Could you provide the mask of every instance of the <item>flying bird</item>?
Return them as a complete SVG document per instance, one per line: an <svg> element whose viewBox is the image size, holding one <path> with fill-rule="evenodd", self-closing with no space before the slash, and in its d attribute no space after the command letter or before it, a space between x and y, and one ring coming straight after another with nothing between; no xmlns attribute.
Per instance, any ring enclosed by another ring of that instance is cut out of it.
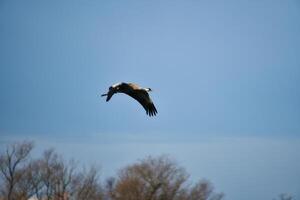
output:
<svg viewBox="0 0 300 200"><path fill-rule="evenodd" d="M109 87L109 89L108 93L100 95L103 96L101 97L107 96L106 101L108 102L115 93L124 93L130 96L136 100L143 106L146 111L146 114L150 116L155 116L157 113L157 111L148 93L148 92L152 91L151 88L142 88L136 84L132 83L126 83L122 82L113 85Z"/></svg>

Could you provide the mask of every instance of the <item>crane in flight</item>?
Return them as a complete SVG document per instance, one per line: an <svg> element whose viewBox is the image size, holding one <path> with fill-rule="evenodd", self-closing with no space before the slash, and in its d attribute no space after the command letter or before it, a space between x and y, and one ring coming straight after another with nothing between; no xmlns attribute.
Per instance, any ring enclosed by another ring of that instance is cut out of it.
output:
<svg viewBox="0 0 300 200"><path fill-rule="evenodd" d="M100 95L103 96L101 97L107 96L106 101L107 103L115 93L122 93L126 94L130 96L136 100L143 106L146 111L146 114L150 116L155 116L157 113L157 111L150 97L148 92L152 91L151 88L142 88L136 84L132 83L128 83L120 82L122 83L117 83L109 87L108 93Z"/></svg>

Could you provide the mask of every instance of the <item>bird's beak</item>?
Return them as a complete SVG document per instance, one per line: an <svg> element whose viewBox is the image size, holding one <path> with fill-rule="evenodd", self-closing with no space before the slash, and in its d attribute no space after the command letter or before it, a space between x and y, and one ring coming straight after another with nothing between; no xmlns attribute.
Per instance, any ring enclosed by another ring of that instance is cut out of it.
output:
<svg viewBox="0 0 300 200"><path fill-rule="evenodd" d="M109 94L102 94L101 97L107 96Z"/></svg>

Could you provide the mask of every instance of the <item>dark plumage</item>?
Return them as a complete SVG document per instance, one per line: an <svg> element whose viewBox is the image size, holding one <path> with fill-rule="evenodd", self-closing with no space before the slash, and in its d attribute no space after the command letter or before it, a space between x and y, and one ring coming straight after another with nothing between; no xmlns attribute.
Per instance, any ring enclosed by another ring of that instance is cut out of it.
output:
<svg viewBox="0 0 300 200"><path fill-rule="evenodd" d="M146 111L146 114L150 116L153 116L157 114L157 111L148 93L149 91L153 91L149 88L142 88L140 87L136 84L131 83L127 83L121 82L123 83L118 83L113 85L109 87L109 89L108 93L100 95L103 96L107 96L106 101L109 101L114 94L117 93L124 93L130 96L136 100L143 106Z"/></svg>

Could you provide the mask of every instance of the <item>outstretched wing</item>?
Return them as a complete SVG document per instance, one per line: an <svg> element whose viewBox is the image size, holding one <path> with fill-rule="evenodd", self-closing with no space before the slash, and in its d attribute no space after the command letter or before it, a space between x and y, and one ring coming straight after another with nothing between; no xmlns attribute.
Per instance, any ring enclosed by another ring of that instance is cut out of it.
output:
<svg viewBox="0 0 300 200"><path fill-rule="evenodd" d="M127 94L136 100L143 106L146 111L146 114L150 116L153 116L157 114L157 111L149 95L146 90L138 89L140 90L136 90L133 92Z"/></svg>

